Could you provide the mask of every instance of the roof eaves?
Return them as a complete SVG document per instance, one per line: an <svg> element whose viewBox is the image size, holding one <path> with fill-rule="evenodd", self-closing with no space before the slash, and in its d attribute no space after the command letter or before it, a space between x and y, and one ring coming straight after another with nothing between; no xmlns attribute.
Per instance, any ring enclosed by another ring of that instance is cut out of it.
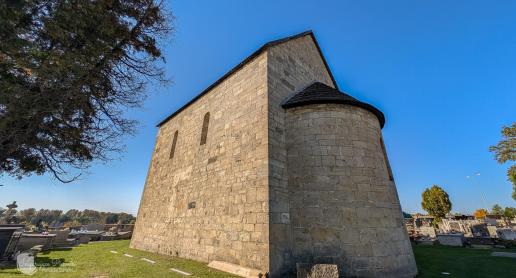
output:
<svg viewBox="0 0 516 278"><path fill-rule="evenodd" d="M285 109L316 104L344 104L359 107L367 110L375 114L379 121L381 129L383 128L385 123L385 116L379 109L367 103L360 101L349 95L320 82L315 82L300 91L284 100L280 105Z"/></svg>
<svg viewBox="0 0 516 278"><path fill-rule="evenodd" d="M383 113L378 109L370 104L355 100L330 99L314 99L312 100L308 100L300 102L284 104L282 107L285 109L317 104L341 104L354 106L362 108L371 112L376 116L380 124L380 127L383 128L385 124L385 117Z"/></svg>

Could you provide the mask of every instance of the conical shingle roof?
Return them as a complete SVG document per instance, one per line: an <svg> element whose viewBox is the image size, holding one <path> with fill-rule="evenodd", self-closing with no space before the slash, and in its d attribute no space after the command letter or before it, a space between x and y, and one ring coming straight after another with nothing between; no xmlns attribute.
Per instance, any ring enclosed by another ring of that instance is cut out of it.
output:
<svg viewBox="0 0 516 278"><path fill-rule="evenodd" d="M383 129L385 122L385 118L382 112L373 106L369 104L362 102L347 94L320 82L315 82L286 100L282 103L282 107L286 109L301 106L312 104L322 104L329 103L350 105L360 107L369 111L376 115Z"/></svg>

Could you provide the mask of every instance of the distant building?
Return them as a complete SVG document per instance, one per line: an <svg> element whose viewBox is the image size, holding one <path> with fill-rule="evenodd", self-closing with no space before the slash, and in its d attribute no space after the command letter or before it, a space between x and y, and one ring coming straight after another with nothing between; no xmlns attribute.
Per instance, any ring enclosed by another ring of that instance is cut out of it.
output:
<svg viewBox="0 0 516 278"><path fill-rule="evenodd" d="M215 260L232 263L266 272L273 278L294 272L297 262L337 264L343 276L370 277L415 277L417 270L410 243L403 224L403 218L394 181L386 154L381 131L385 121L382 112L370 105L359 101L339 90L312 32L306 32L291 37L267 43L183 107L175 112L158 125L159 129L130 247L207 262Z"/></svg>

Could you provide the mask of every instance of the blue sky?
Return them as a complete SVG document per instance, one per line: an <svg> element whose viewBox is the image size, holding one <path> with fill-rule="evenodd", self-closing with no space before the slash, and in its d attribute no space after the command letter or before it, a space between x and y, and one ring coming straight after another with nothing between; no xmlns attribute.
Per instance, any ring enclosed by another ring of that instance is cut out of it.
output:
<svg viewBox="0 0 516 278"><path fill-rule="evenodd" d="M195 96L265 42L311 29L315 34L340 88L358 99L373 104L385 113L387 121L383 131L403 210L410 212L422 211L420 204L422 190L434 184L442 186L449 194L453 203L453 211L470 212L479 207L490 207L496 203L505 206L516 206L516 202L511 199L511 185L506 179L507 165L497 165L487 148L499 140L501 127L516 120L516 1L381 1L172 1L168 4L176 18L174 36L163 43L167 59L166 72L174 83L167 87L151 85L148 89L150 95L143 109L129 111L127 116L141 120L138 135L124 139L128 151L108 164L94 164L82 181L71 184L61 184L47 176L34 176L18 181L5 176L0 177L0 206L16 200L21 208L84 209L137 212L157 130L154 125Z"/></svg>

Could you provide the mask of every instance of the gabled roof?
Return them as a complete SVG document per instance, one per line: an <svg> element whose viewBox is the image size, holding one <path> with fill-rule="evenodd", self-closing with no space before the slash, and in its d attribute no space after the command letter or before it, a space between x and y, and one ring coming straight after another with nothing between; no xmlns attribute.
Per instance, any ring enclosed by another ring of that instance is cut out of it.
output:
<svg viewBox="0 0 516 278"><path fill-rule="evenodd" d="M313 32L310 30L298 34L277 40L272 41L268 42L261 47L233 68L191 100L159 123L158 123L157 127L159 127L173 117L178 114L189 106L195 102L212 89L221 83L230 76L256 57L271 47L293 40L299 38L309 35L313 40L317 49L326 68L335 87L335 88L339 88L326 61L323 55L316 39Z"/></svg>
<svg viewBox="0 0 516 278"><path fill-rule="evenodd" d="M382 129L385 123L385 118L383 113L372 105L362 102L345 93L320 82L315 82L299 92L287 99L282 103L282 107L286 109L301 106L312 104L320 104L333 103L350 105L360 107L369 111L376 115L380 123Z"/></svg>

